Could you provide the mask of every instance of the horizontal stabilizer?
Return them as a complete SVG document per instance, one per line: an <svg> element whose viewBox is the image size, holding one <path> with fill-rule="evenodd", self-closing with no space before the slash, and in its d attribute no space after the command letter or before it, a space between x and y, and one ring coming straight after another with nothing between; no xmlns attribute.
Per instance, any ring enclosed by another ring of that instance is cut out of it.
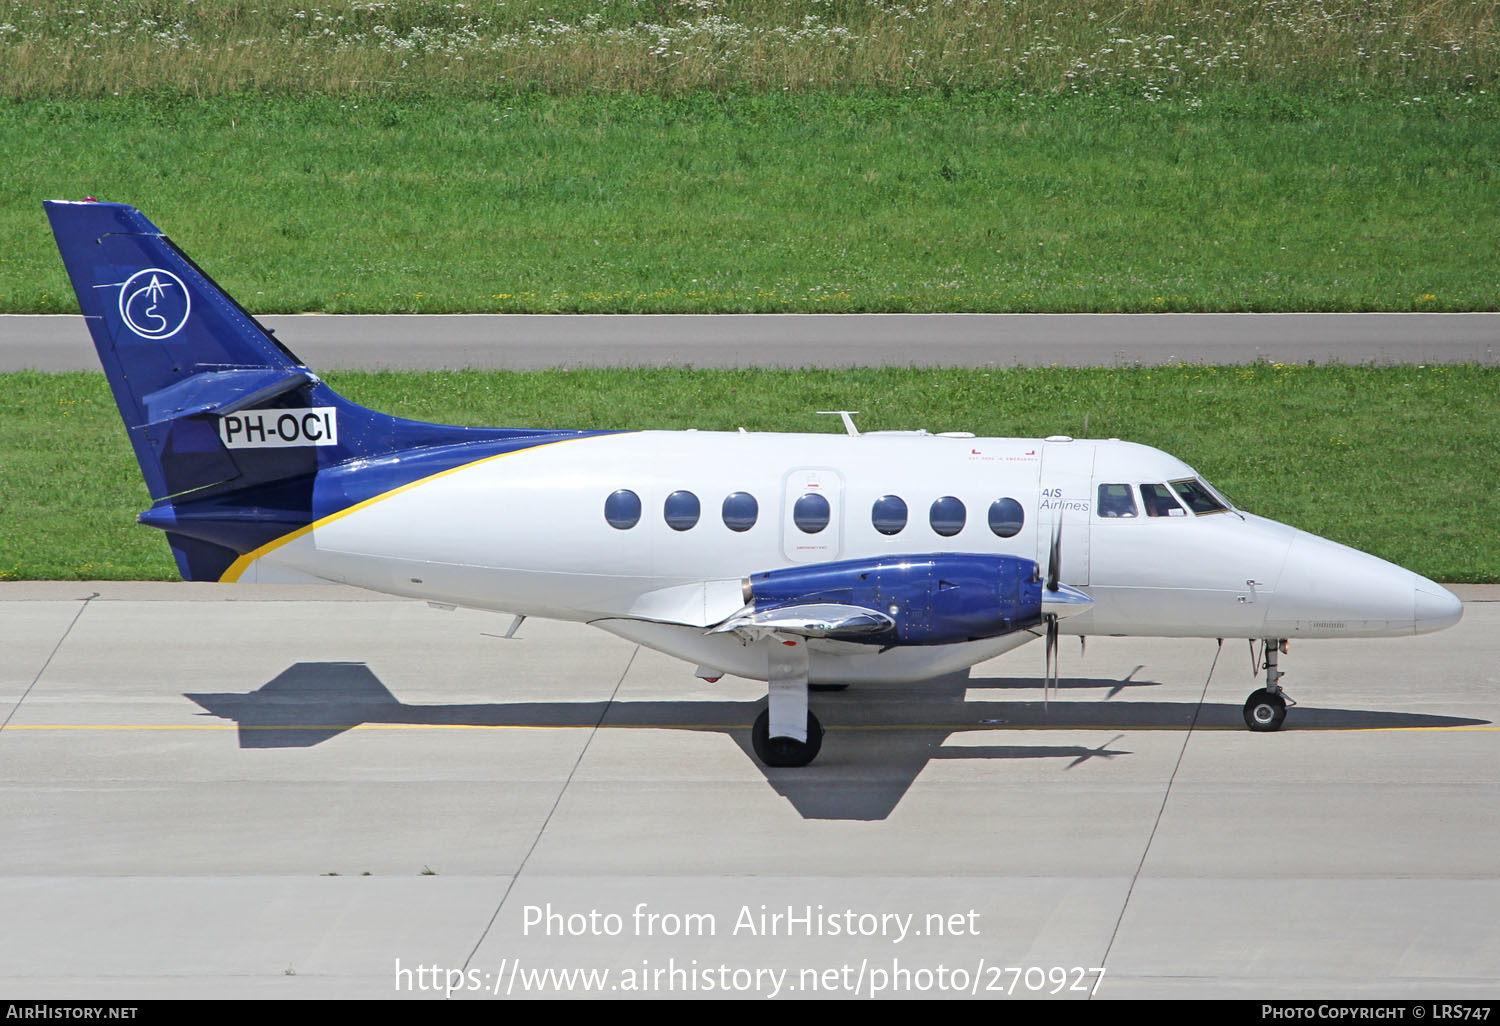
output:
<svg viewBox="0 0 1500 1026"><path fill-rule="evenodd" d="M154 424L185 417L209 413L224 415L257 406L281 395L317 381L317 377L303 367L287 370L279 368L242 368L230 370L206 371L143 396L147 422Z"/></svg>

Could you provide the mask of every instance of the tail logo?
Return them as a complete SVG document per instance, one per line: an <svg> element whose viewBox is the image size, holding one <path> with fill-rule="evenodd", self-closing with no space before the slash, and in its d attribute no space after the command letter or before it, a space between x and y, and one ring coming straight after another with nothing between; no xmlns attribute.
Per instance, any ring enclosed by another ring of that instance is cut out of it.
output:
<svg viewBox="0 0 1500 1026"><path fill-rule="evenodd" d="M190 311L190 298L186 285L178 276L166 270L151 268L133 274L121 287L119 307L123 322L132 332L141 337L156 340L165 339L177 333L186 324Z"/></svg>

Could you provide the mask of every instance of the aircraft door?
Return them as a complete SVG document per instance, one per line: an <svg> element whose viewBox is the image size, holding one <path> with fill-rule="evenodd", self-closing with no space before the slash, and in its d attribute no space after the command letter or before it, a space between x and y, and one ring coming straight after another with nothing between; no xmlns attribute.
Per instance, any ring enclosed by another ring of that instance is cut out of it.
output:
<svg viewBox="0 0 1500 1026"><path fill-rule="evenodd" d="M784 557L794 563L817 563L839 559L842 550L843 476L834 468L807 468L795 468L784 475L783 488L781 536Z"/></svg>
<svg viewBox="0 0 1500 1026"><path fill-rule="evenodd" d="M1037 559L1044 577L1048 571L1050 548L1056 524L1061 523L1061 583L1080 586L1090 582L1090 542L1093 500L1092 493L1093 464L1096 447L1090 442L1058 439L1044 441L1037 523Z"/></svg>

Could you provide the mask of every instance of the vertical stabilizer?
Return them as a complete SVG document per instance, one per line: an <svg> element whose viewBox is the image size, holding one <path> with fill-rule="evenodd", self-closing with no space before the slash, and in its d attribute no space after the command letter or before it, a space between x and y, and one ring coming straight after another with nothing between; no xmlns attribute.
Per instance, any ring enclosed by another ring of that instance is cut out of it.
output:
<svg viewBox="0 0 1500 1026"><path fill-rule="evenodd" d="M216 426L203 415L253 407L315 382L316 378L134 207L116 203L49 201L45 205L60 251L150 491L154 500L218 484L241 474L220 443Z"/></svg>
<svg viewBox="0 0 1500 1026"><path fill-rule="evenodd" d="M401 419L364 408L335 393L245 311L138 210L128 205L90 201L45 203L54 234L154 503L138 519L165 532L185 579L235 579L248 555L295 536L321 520L417 480L506 452L596 433L446 426Z"/></svg>

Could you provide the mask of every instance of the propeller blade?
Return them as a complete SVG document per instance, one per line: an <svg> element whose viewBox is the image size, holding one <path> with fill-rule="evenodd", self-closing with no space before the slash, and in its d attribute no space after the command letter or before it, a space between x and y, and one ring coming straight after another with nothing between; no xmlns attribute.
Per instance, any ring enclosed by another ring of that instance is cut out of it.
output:
<svg viewBox="0 0 1500 1026"><path fill-rule="evenodd" d="M1048 573L1046 587L1048 591L1057 591L1060 585L1062 525L1061 511L1058 511L1058 517L1054 524L1053 533L1049 555Z"/></svg>
<svg viewBox="0 0 1500 1026"><path fill-rule="evenodd" d="M1060 687L1060 666L1061 662L1060 643L1060 622L1059 618L1054 617L1051 624L1052 641L1054 650L1053 675L1053 693L1057 694Z"/></svg>
<svg viewBox="0 0 1500 1026"><path fill-rule="evenodd" d="M1046 625L1045 647L1044 718L1048 715L1050 693L1054 687L1060 686L1059 669L1060 660L1058 649L1060 616L1056 613L1044 613ZM1059 508L1054 522L1049 552L1046 591L1057 597L1061 589L1062 512ZM1086 600L1087 596L1070 589L1070 603L1073 595Z"/></svg>
<svg viewBox="0 0 1500 1026"><path fill-rule="evenodd" d="M1048 711L1048 705L1049 693L1057 679L1058 665L1060 661L1058 657L1059 623L1057 616L1048 616L1047 621L1045 640L1045 668L1044 689L1044 716Z"/></svg>

